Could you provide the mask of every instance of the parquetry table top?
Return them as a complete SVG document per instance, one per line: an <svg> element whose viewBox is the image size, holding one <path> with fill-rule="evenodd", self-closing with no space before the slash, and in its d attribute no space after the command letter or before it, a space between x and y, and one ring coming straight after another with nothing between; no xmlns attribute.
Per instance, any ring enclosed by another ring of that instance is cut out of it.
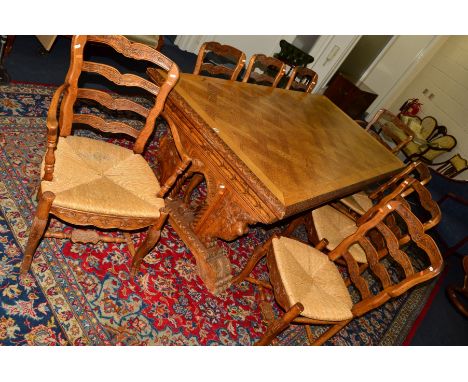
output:
<svg viewBox="0 0 468 382"><path fill-rule="evenodd" d="M381 178L394 172L403 167L403 163L387 150L356 123L324 96L188 74L181 74L179 82L174 89L190 106L219 136L275 196L288 211L297 204L317 205L361 184L369 184L369 180Z"/></svg>

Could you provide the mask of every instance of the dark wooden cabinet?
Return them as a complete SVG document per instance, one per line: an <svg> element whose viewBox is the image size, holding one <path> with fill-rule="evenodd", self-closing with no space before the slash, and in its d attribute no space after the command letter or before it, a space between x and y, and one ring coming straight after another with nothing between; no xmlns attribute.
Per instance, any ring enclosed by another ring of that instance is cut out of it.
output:
<svg viewBox="0 0 468 382"><path fill-rule="evenodd" d="M324 93L328 98L353 119L363 119L365 110L370 106L377 96L371 89L362 84L357 86L355 81L341 73L337 73L332 79Z"/></svg>

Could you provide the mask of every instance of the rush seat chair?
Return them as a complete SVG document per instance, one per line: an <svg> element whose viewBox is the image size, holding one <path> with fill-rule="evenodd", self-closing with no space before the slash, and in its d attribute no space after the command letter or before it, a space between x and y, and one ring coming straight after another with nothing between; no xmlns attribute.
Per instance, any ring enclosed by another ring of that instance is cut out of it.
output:
<svg viewBox="0 0 468 382"><path fill-rule="evenodd" d="M439 249L431 237L424 232L423 225L401 201L392 200L380 204L375 214L327 255L321 251L327 241L320 242L315 248L296 240L284 237L273 236L263 245L257 248L241 273L233 279L233 284L248 281L257 285L261 290L260 296L265 296L264 288L272 290L275 300L285 313L276 318L272 309L263 309L267 329L263 336L255 345L267 345L275 342L278 335L290 325L295 324L305 325L310 344L321 345L338 332L354 319L384 304L391 299L399 296L419 284L436 277L442 269L443 261ZM385 221L390 214L397 214L400 220L405 222L411 241L402 246ZM250 274L258 262L265 254L269 276L269 282L252 278ZM360 266L348 250L354 245L360 245L367 260L367 266ZM384 248L376 248L368 236L371 230L377 230L384 239L385 244ZM325 325L329 327L325 332L316 338L309 325ZM424 261L415 263L413 253L409 250L410 244L417 247L417 253ZM264 297L259 306L267 307Z"/></svg>
<svg viewBox="0 0 468 382"><path fill-rule="evenodd" d="M52 99L47 118L47 148L41 167L41 181L38 196L38 205L31 228L20 272L24 275L29 269L36 249L43 237L70 239L75 242L127 242L132 255L131 274L135 275L143 259L159 240L161 230L168 215L163 197L190 163L190 159L183 150L175 125L166 118L180 154L180 162L174 173L164 184L160 185L153 171L142 155L146 144L154 129L156 118L161 115L167 96L178 80L179 70L176 64L155 49L139 43L133 43L122 36L81 36L72 37L70 66L63 85L58 88ZM98 44L109 47L127 58L146 61L167 71L166 81L160 86L134 74L124 74L112 66L84 59L84 50L88 44ZM151 99L146 105L113 93L79 86L78 81L83 71L99 75L119 87L135 87L148 94ZM75 134L77 124L86 125L101 133L124 134L135 141L131 149L101 140ZM49 220L52 215L73 226L94 227L104 230L116 229L124 232L124 237L102 235L92 230L77 229L70 233L45 231ZM148 228L147 235L135 253L129 231ZM138 126L115 116L123 113L139 116ZM77 109L77 100L84 100L97 106L99 113L92 108ZM103 119L104 110L111 118Z"/></svg>

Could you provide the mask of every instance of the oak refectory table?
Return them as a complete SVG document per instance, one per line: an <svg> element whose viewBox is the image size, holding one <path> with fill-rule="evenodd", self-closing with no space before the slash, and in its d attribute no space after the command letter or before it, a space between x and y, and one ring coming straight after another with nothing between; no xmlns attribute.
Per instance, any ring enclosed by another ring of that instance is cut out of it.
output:
<svg viewBox="0 0 468 382"><path fill-rule="evenodd" d="M206 178L207 196L202 208L194 210L179 195L183 177L167 202L171 224L190 249L196 259L200 277L211 292L218 293L230 285L231 268L229 259L216 243L217 239L231 241L248 232L248 226L257 223L269 224L355 192L377 181L388 177L404 167L403 163L324 96L189 74L181 74L179 81L167 99L164 113L176 124L183 144L193 161L184 179L195 174ZM161 141L160 157L162 182L172 169L177 152L171 138L167 136ZM161 82L162 74L156 70L148 69L148 75L157 83Z"/></svg>

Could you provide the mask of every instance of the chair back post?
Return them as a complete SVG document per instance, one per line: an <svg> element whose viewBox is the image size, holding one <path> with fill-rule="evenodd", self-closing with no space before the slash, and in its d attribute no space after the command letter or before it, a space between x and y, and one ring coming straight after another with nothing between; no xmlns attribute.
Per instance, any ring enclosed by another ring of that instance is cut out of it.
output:
<svg viewBox="0 0 468 382"><path fill-rule="evenodd" d="M179 78L179 69L177 65L173 64L170 68L167 74L166 80L161 86L158 94L156 100L155 104L148 115L144 126L135 142L133 150L136 153L141 154L144 150L147 141L149 137L152 133L155 125L157 117L162 113L168 95L172 89L176 84Z"/></svg>
<svg viewBox="0 0 468 382"><path fill-rule="evenodd" d="M72 37L71 47L70 62L69 68L64 82L67 86L60 109L59 125L60 127L60 136L65 137L71 134L73 115L73 106L77 97L77 85L79 77L81 73L83 62L83 53L86 42L86 36L81 35L77 35Z"/></svg>

